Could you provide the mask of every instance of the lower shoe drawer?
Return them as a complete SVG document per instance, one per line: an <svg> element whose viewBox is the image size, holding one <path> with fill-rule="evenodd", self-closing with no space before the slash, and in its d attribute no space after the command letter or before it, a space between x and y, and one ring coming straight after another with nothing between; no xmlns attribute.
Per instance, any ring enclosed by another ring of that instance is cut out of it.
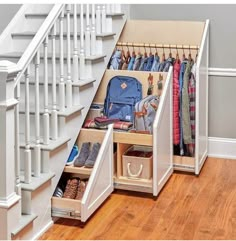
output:
<svg viewBox="0 0 236 241"><path fill-rule="evenodd" d="M76 219L81 219L81 200L77 200L64 198L52 197L52 216L59 217L71 218Z"/></svg>
<svg viewBox="0 0 236 241"><path fill-rule="evenodd" d="M85 130L81 130L78 141L87 142L100 142L101 144L94 166L89 173L85 168L79 168L75 167L65 168L65 172L71 173L70 177L89 175L89 179L86 185L86 188L83 194L82 199L72 199L60 197L52 197L51 203L52 207L52 216L79 219L84 222L91 216L94 212L107 198L114 190L113 183L113 129L111 124L106 132L101 132L100 135L92 136L87 134Z"/></svg>

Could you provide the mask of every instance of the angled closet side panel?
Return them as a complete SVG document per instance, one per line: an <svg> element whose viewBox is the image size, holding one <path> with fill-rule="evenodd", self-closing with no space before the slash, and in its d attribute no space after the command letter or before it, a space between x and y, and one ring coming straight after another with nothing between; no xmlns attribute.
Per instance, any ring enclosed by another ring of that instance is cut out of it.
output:
<svg viewBox="0 0 236 241"><path fill-rule="evenodd" d="M167 77L164 89L162 94L161 99L156 116L154 121L153 128L153 195L157 196L173 172L173 156L172 147L173 143L172 138L172 85L173 71L173 67L170 67Z"/></svg>
<svg viewBox="0 0 236 241"><path fill-rule="evenodd" d="M198 175L206 159L208 151L208 75L209 41L209 20L207 20L205 26L201 44L201 46L197 62L196 83L196 143L195 164L195 174Z"/></svg>

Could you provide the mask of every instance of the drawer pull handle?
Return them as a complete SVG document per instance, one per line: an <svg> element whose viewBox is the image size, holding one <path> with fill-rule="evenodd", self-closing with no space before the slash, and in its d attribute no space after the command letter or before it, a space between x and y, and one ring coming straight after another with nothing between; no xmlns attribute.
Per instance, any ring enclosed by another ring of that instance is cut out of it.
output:
<svg viewBox="0 0 236 241"><path fill-rule="evenodd" d="M129 177L136 178L138 178L140 175L143 169L143 165L141 164L138 172L136 173L138 174L133 174L130 169L131 163L128 163L127 166L128 173Z"/></svg>

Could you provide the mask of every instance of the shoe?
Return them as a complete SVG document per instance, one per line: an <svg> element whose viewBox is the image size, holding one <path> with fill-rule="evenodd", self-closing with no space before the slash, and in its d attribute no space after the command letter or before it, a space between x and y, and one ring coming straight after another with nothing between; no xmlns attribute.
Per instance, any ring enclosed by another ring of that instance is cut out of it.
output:
<svg viewBox="0 0 236 241"><path fill-rule="evenodd" d="M87 182L80 180L78 187L77 192L75 199L80 200L81 200L85 191Z"/></svg>
<svg viewBox="0 0 236 241"><path fill-rule="evenodd" d="M78 157L76 159L74 163L75 168L76 167L80 167L84 166L85 163L89 155L90 151L89 148L90 150L90 143L88 142L84 142L86 143L83 143Z"/></svg>
<svg viewBox="0 0 236 241"><path fill-rule="evenodd" d="M91 151L84 165L87 168L91 168L93 167L97 157L100 147L101 146L100 143L94 143Z"/></svg>
<svg viewBox="0 0 236 241"><path fill-rule="evenodd" d="M67 183L64 194L63 193L63 198L65 198L74 199L76 196L79 183L79 180L75 178L73 179L69 179L67 182Z"/></svg>
<svg viewBox="0 0 236 241"><path fill-rule="evenodd" d="M57 197L62 198L63 194L63 193L62 189L58 186L57 186L53 194L53 196Z"/></svg>
<svg viewBox="0 0 236 241"><path fill-rule="evenodd" d="M73 165L73 164L75 160L79 155L79 150L77 145L74 145L69 157L66 163L66 165Z"/></svg>

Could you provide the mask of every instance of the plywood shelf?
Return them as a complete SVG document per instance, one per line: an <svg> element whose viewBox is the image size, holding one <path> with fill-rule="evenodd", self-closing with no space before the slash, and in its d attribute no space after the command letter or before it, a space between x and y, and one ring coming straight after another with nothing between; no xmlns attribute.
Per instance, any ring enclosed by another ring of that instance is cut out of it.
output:
<svg viewBox="0 0 236 241"><path fill-rule="evenodd" d="M91 168L81 167L67 166L64 168L64 172L68 173L79 174L87 175L91 175L91 173L93 169Z"/></svg>

